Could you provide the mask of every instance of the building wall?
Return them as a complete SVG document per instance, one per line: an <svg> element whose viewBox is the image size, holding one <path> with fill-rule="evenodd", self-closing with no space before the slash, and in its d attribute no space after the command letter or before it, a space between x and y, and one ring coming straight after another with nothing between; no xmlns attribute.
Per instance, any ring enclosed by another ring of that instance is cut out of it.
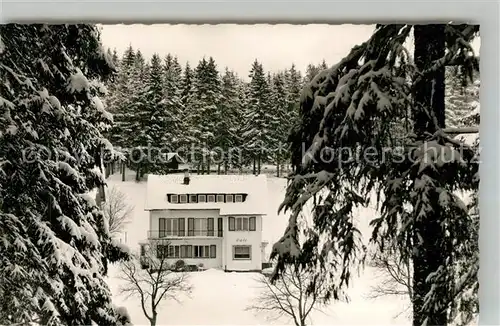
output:
<svg viewBox="0 0 500 326"><path fill-rule="evenodd" d="M217 238L217 218L221 217L218 210L168 210L164 211L150 211L150 230L158 231L159 227L159 218L203 218L214 217L214 237L195 237L173 238L169 240L172 244L206 245L217 244L217 258L183 258L186 264L196 264L203 263L206 268L221 268L226 270L235 271L261 270L263 257L261 248L262 236L262 216L256 216L256 231L229 231L229 220L228 216L222 216L223 222L223 238ZM251 246L251 260L233 260L233 245L247 245ZM180 259L172 259L172 263ZM185 223L187 231L187 220ZM234 215L236 218L241 216Z"/></svg>
<svg viewBox="0 0 500 326"><path fill-rule="evenodd" d="M227 216L224 216L224 251L223 262L225 270L236 271L261 270L262 264L261 250L262 234L262 216L256 216L256 231L229 231L229 220ZM251 245L251 260L233 260L233 245ZM238 215L233 217L239 217Z"/></svg>

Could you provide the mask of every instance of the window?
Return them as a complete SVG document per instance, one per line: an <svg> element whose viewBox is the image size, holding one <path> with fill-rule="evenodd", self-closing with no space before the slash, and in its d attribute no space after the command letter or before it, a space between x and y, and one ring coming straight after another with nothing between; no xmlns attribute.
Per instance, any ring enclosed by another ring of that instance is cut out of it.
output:
<svg viewBox="0 0 500 326"><path fill-rule="evenodd" d="M157 245L157 257L161 259L163 254L165 258L216 258L216 245L169 245L171 246L163 245Z"/></svg>
<svg viewBox="0 0 500 326"><path fill-rule="evenodd" d="M195 235L204 235L203 232L204 231L205 231L209 228L207 227L208 223L206 218L205 218L196 218L194 221L194 227Z"/></svg>
<svg viewBox="0 0 500 326"><path fill-rule="evenodd" d="M250 217L249 220L249 231L256 231L256 217Z"/></svg>
<svg viewBox="0 0 500 326"><path fill-rule="evenodd" d="M226 195L226 202L228 202L232 203L233 201L233 195Z"/></svg>
<svg viewBox="0 0 500 326"><path fill-rule="evenodd" d="M229 231L255 231L256 229L256 218L254 217L229 217Z"/></svg>
<svg viewBox="0 0 500 326"><path fill-rule="evenodd" d="M216 245L210 245L210 258L216 258Z"/></svg>
<svg viewBox="0 0 500 326"><path fill-rule="evenodd" d="M210 256L210 246L208 245L195 245L194 248L194 257L197 258L209 258Z"/></svg>
<svg viewBox="0 0 500 326"><path fill-rule="evenodd" d="M207 221L207 236L214 236L214 218L208 218Z"/></svg>
<svg viewBox="0 0 500 326"><path fill-rule="evenodd" d="M190 197L189 202L192 203L197 203L197 195L190 195Z"/></svg>
<svg viewBox="0 0 500 326"><path fill-rule="evenodd" d="M218 218L218 223L217 221L218 229L218 235L216 236L220 237L223 237L223 218Z"/></svg>
<svg viewBox="0 0 500 326"><path fill-rule="evenodd" d="M207 197L207 201L211 203L215 202L215 195L208 195Z"/></svg>
<svg viewBox="0 0 500 326"><path fill-rule="evenodd" d="M190 245L181 245L180 248L180 258L192 258L192 246Z"/></svg>
<svg viewBox="0 0 500 326"><path fill-rule="evenodd" d="M235 202L242 202L243 200L243 196L241 195L235 195Z"/></svg>
<svg viewBox="0 0 500 326"><path fill-rule="evenodd" d="M145 246L146 245L140 245L140 254L141 258L143 255L144 257L146 253Z"/></svg>
<svg viewBox="0 0 500 326"><path fill-rule="evenodd" d="M216 245L195 245L193 249L195 258L216 258Z"/></svg>
<svg viewBox="0 0 500 326"><path fill-rule="evenodd" d="M170 200L171 203L178 203L178 195L172 194Z"/></svg>
<svg viewBox="0 0 500 326"><path fill-rule="evenodd" d="M188 218L188 234L186 235L190 236L194 236L194 218Z"/></svg>
<svg viewBox="0 0 500 326"><path fill-rule="evenodd" d="M185 236L185 219L183 218L179 218L178 221L178 236Z"/></svg>
<svg viewBox="0 0 500 326"><path fill-rule="evenodd" d="M181 203L187 203L188 197L187 199L187 195L183 195L185 194L179 196L180 202Z"/></svg>
<svg viewBox="0 0 500 326"><path fill-rule="evenodd" d="M214 218L188 218L188 236L214 236Z"/></svg>
<svg viewBox="0 0 500 326"><path fill-rule="evenodd" d="M184 218L159 218L159 230L158 235L160 238L168 236L185 236L185 222Z"/></svg>
<svg viewBox="0 0 500 326"><path fill-rule="evenodd" d="M251 246L233 246L233 260L251 260Z"/></svg>
<svg viewBox="0 0 500 326"><path fill-rule="evenodd" d="M193 246L191 245L158 245L157 248L157 258L163 258L161 257L168 258L192 258L193 256Z"/></svg>
<svg viewBox="0 0 500 326"><path fill-rule="evenodd" d="M218 194L217 197L217 202L225 202L225 195L223 194Z"/></svg>
<svg viewBox="0 0 500 326"><path fill-rule="evenodd" d="M206 202L206 195L199 195L198 198L198 202L202 203Z"/></svg>
<svg viewBox="0 0 500 326"><path fill-rule="evenodd" d="M166 235L166 219L164 218L159 218L159 228L158 237L165 237Z"/></svg>
<svg viewBox="0 0 500 326"><path fill-rule="evenodd" d="M236 218L236 231L248 231L248 219L246 218L238 217L240 218ZM245 227L245 223L242 222L246 222L246 229Z"/></svg>

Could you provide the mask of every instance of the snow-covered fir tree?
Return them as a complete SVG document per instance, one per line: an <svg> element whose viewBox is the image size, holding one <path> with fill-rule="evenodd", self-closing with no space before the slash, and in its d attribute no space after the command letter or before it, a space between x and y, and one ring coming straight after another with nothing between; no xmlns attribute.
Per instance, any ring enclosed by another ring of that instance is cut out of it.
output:
<svg viewBox="0 0 500 326"><path fill-rule="evenodd" d="M127 81L127 88L130 92L127 98L127 102L126 115L124 116L123 131L128 134L128 139L127 143L128 147L129 166L136 171L136 180L139 181L142 176L147 172L148 164L146 156L147 149L149 145L149 139L146 127L150 122L149 117L148 95L149 91L148 83L149 71L149 64L147 63L140 50L137 50L133 63L130 69L130 75Z"/></svg>
<svg viewBox="0 0 500 326"><path fill-rule="evenodd" d="M182 86L182 68L178 62L178 58L169 54L165 57L164 66L164 103L166 107L167 118L165 130L165 142L161 147L170 152L177 151L180 147L185 145L185 135L187 131L187 122L184 117L185 110L182 101L182 95L183 91Z"/></svg>
<svg viewBox="0 0 500 326"><path fill-rule="evenodd" d="M221 80L214 59L210 56L208 60L204 58L201 60L195 70L195 79L193 84L194 96L191 103L190 114L189 118L191 137L194 141L191 145L195 149L191 152L195 157L199 173L210 173L211 165L212 150L216 141L214 132L217 121L220 117L220 105L222 100L221 85Z"/></svg>
<svg viewBox="0 0 500 326"><path fill-rule="evenodd" d="M352 214L355 206L368 204L374 191L380 209L379 216L371 221L373 232L371 241L381 250L394 243L403 264L411 264L413 271L413 325L444 325L455 319L457 311L450 308L464 297L477 298L477 259L462 259L477 256L477 238L469 236L477 232L476 221L456 191L460 190L476 192L479 181L475 149L454 138L445 128L445 66L461 65L469 72L478 67L470 42L478 32L478 25L379 25L370 39L356 47L336 65L320 73L303 90L300 103L300 123L291 134L292 158L295 172L282 207L290 211L289 224L282 238L274 245L272 256L279 260L274 279L286 264L298 262L331 277L330 296L335 299L343 296L356 266L363 261L364 248ZM313 226L307 230L305 243L299 245L298 236L302 209L311 201L314 207ZM409 121L402 143L395 147L392 125L403 120ZM414 62L410 57L404 42L414 33Z"/></svg>
<svg viewBox="0 0 500 326"><path fill-rule="evenodd" d="M255 59L249 74L250 81L247 92L247 107L245 111L245 124L243 132L245 151L251 159L253 163L253 174L260 174L262 162L267 162L271 152L272 144L276 144L273 133L275 131L270 129L269 122L274 120L271 110L270 96L271 92L262 64Z"/></svg>
<svg viewBox="0 0 500 326"><path fill-rule="evenodd" d="M0 26L1 43L0 127L0 247L0 324L12 324L33 322L44 325L111 325L117 323L117 314L111 302L111 294L104 280L108 263L127 256L111 240L104 217L88 192L104 183L103 175L96 167L101 165L100 153L104 150L112 150L109 143L102 135L112 122L112 117L105 109L100 98L105 90L101 81L113 73L112 62L101 46L97 28L91 25L29 25L8 24Z"/></svg>
<svg viewBox="0 0 500 326"><path fill-rule="evenodd" d="M479 72L473 72L474 83L468 83L464 85L464 74L460 69L460 67L455 66L453 67L448 67L446 71L446 127L464 127L479 124L475 122L473 117L478 115L479 105L479 89L480 85L479 76Z"/></svg>
<svg viewBox="0 0 500 326"><path fill-rule="evenodd" d="M328 67L325 60L324 60L318 65L310 64L307 66L304 78L304 80L306 83L312 81L313 78L323 70L328 68Z"/></svg>
<svg viewBox="0 0 500 326"><path fill-rule="evenodd" d="M184 69L182 76L181 88L182 90L181 101L185 108L189 106L189 100L193 93L193 71L189 63L190 62L187 62Z"/></svg>
<svg viewBox="0 0 500 326"><path fill-rule="evenodd" d="M161 60L158 54L153 54L150 65L147 87L148 89L146 98L147 98L146 105L148 109L148 115L146 121L145 131L148 139L148 142L154 146L160 146L167 141L165 132L166 112L164 102L163 103L164 93L163 72Z"/></svg>
<svg viewBox="0 0 500 326"><path fill-rule="evenodd" d="M122 58L118 63L117 68L117 73L114 78L114 80L107 81L108 92L106 95L105 101L108 106L108 111L113 114L114 124L110 132L110 138L109 138L113 145L123 148L129 147L130 141L130 134L126 133L125 130L128 124L128 119L131 112L130 94L132 90L131 87L132 69L135 58L135 52L130 45L125 51Z"/></svg>
<svg viewBox="0 0 500 326"><path fill-rule="evenodd" d="M196 143L196 140L192 136L196 134L193 128L191 117L191 111L196 101L196 97L194 85L195 79L195 73L188 62L187 62L181 76L181 83L180 87L181 91L181 109L179 116L183 133L180 137L179 153L183 158L189 162L191 162L192 157L189 153L191 145Z"/></svg>
<svg viewBox="0 0 500 326"><path fill-rule="evenodd" d="M290 131L290 124L285 122L288 116L288 112L287 91L285 81L285 73L278 73L273 76L272 81L271 108L273 119L269 121L270 127L274 132L274 143L272 147L272 159L275 163L277 168L277 175L279 178L281 168L287 156L288 151L287 144L287 138Z"/></svg>
<svg viewBox="0 0 500 326"><path fill-rule="evenodd" d="M238 87L239 80L235 72L226 68L222 80L221 90L222 100L220 106L220 113L215 126L216 142L216 146L220 148L221 152L217 158L218 164L218 173L221 174L221 168L223 168L225 174L230 166L237 166L241 159L241 140L240 133L242 105Z"/></svg>

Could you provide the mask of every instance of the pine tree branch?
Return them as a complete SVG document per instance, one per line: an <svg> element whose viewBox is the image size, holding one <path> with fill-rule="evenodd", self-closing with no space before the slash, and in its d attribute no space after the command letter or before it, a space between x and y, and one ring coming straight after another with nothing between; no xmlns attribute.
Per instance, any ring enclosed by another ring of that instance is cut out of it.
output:
<svg viewBox="0 0 500 326"><path fill-rule="evenodd" d="M479 133L479 127L465 127L461 128L446 128L442 129L443 132L447 134L470 134Z"/></svg>

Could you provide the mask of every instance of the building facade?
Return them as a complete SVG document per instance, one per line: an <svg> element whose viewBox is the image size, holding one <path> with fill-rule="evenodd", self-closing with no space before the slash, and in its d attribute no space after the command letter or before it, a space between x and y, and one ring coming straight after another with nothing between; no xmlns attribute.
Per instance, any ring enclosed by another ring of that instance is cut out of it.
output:
<svg viewBox="0 0 500 326"><path fill-rule="evenodd" d="M265 175L204 175L184 176L180 173L171 175L148 175L146 208L149 212L149 228L147 240L141 246L147 245L155 251L157 257L167 257L167 261L173 265L181 259L186 265L194 265L231 271L257 271L262 269L263 251L262 233L263 219L267 213L267 180Z"/></svg>

